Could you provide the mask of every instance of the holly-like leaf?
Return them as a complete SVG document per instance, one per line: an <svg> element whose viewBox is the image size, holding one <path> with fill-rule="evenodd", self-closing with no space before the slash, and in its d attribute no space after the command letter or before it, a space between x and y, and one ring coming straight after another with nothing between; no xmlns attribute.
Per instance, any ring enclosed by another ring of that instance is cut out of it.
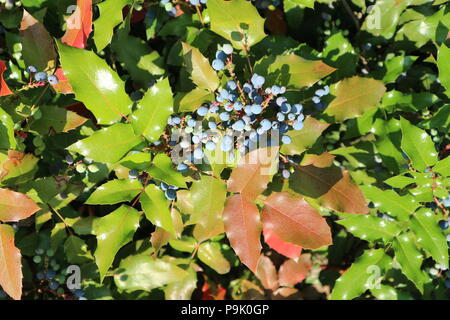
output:
<svg viewBox="0 0 450 320"><path fill-rule="evenodd" d="M20 32L22 47L22 53L26 66L35 66L38 70L52 72L56 66L57 55L52 38L45 28L44 25L37 20L25 10L24 11L20 28Z"/></svg>
<svg viewBox="0 0 450 320"><path fill-rule="evenodd" d="M46 106L40 109L42 114L40 118L35 120L31 124L31 129L36 131L43 135L48 134L52 131L58 133L63 132L67 132L76 128L80 126L88 120L88 119L78 115L74 112L55 106Z"/></svg>
<svg viewBox="0 0 450 320"><path fill-rule="evenodd" d="M98 187L96 189L85 202L87 204L114 204L122 202L131 201L143 188L142 184L139 180L135 179L132 180L128 179L115 179L109 181Z"/></svg>
<svg viewBox="0 0 450 320"><path fill-rule="evenodd" d="M292 287L306 278L309 272L312 267L311 256L310 254L304 254L299 257L299 259L290 259L286 261L281 265L278 273L280 285L283 286Z"/></svg>
<svg viewBox="0 0 450 320"><path fill-rule="evenodd" d="M375 241L381 239L386 243L390 242L393 238L401 232L400 226L395 222L390 221L369 215L356 215L336 222L346 227L349 232L362 239L368 241Z"/></svg>
<svg viewBox="0 0 450 320"><path fill-rule="evenodd" d="M220 244L216 242L204 242L199 246L198 253L198 258L204 263L220 274L227 274L230 270L231 267L228 261L223 255L221 251Z"/></svg>
<svg viewBox="0 0 450 320"><path fill-rule="evenodd" d="M330 297L333 300L349 300L359 296L369 289L375 288L384 274L383 273L392 265L392 258L384 253L384 249L372 249L370 250L366 250L339 279L337 279Z"/></svg>
<svg viewBox="0 0 450 320"><path fill-rule="evenodd" d="M130 124L118 123L114 125L97 131L89 137L78 141L67 148L70 152L76 152L94 161L110 163L114 163L120 160L129 150L142 141L141 137L135 135L133 128Z"/></svg>
<svg viewBox="0 0 450 320"><path fill-rule="evenodd" d="M131 116L133 127L137 135L142 135L151 142L157 141L160 137L166 127L168 118L173 112L173 102L172 91L167 77L154 85L148 90L142 99L138 104L137 109Z"/></svg>
<svg viewBox="0 0 450 320"><path fill-rule="evenodd" d="M401 147L403 151L407 154L411 161L414 168L422 172L428 167L430 167L437 163L438 155L430 136L423 130L413 125L405 119L401 117L400 121L402 134Z"/></svg>
<svg viewBox="0 0 450 320"><path fill-rule="evenodd" d="M14 123L10 115L1 108L0 109L0 148L3 149L12 150L10 149L15 149L17 145L15 138L14 131Z"/></svg>
<svg viewBox="0 0 450 320"><path fill-rule="evenodd" d="M140 201L144 212L148 220L158 227L162 228L167 231L174 235L175 231L173 221L169 209L169 203L162 190L150 183L145 189L141 196Z"/></svg>
<svg viewBox="0 0 450 320"><path fill-rule="evenodd" d="M233 192L239 192L242 196L248 200L253 200L265 190L272 177L275 172L274 169L278 164L278 147L269 147L267 148L259 148L248 153L244 157L240 158L238 165L232 172L227 184L228 184L228 191Z"/></svg>
<svg viewBox="0 0 450 320"><path fill-rule="evenodd" d="M422 254L417 247L411 234L405 233L395 238L392 246L395 252L395 257L396 261L400 264L400 269L405 276L415 284L419 291L423 293L424 289L424 285L431 280L425 271L421 270L421 266L424 259Z"/></svg>
<svg viewBox="0 0 450 320"><path fill-rule="evenodd" d="M15 236L13 227L6 224L0 224L0 287L10 296L16 300L20 300L22 295L22 275L21 254L19 249L15 245L14 240Z"/></svg>
<svg viewBox="0 0 450 320"><path fill-rule="evenodd" d="M222 0L212 0L207 3L208 11L211 23L211 30L230 41L235 48L240 49L248 48L262 40L266 35L264 32L264 20L259 14L257 10L252 4L245 0L232 0L228 1Z"/></svg>
<svg viewBox="0 0 450 320"><path fill-rule="evenodd" d="M411 218L411 229L416 237L417 244L430 254L436 262L448 268L449 264L448 245L444 234L438 224L438 219L434 212L427 208L421 208L413 214Z"/></svg>
<svg viewBox="0 0 450 320"><path fill-rule="evenodd" d="M232 247L240 259L248 268L254 272L256 271L261 249L260 237L261 231L261 224L258 209L254 203L248 201L239 193L228 198L223 214L223 218L226 234Z"/></svg>
<svg viewBox="0 0 450 320"><path fill-rule="evenodd" d="M402 196L398 195L395 191L391 190L382 190L377 188L373 186L362 186L361 188L365 196L374 203L375 208L392 216L400 220L404 221L409 220L410 215L418 208L420 204L416 202L413 197L406 196Z"/></svg>
<svg viewBox="0 0 450 320"><path fill-rule="evenodd" d="M403 0L399 1L393 0L383 0L376 2L369 14L366 18L364 23L362 29L376 36L381 36L387 39L391 38L394 34L401 14L407 6L409 2L408 0Z"/></svg>
<svg viewBox="0 0 450 320"><path fill-rule="evenodd" d="M433 168L433 172L436 172L443 176L447 177L450 176L450 157L447 156L447 157L437 162L435 166Z"/></svg>
<svg viewBox="0 0 450 320"><path fill-rule="evenodd" d="M70 46L82 49L86 48L89 36L92 31L92 0L77 0L76 8L72 15L66 20L66 24L67 28L65 35L61 39L62 42Z"/></svg>
<svg viewBox="0 0 450 320"><path fill-rule="evenodd" d="M182 174L174 169L172 161L168 156L162 153L158 153L153 160L152 166L147 170L150 176L158 180L160 180L170 185L175 186L182 188L186 188L186 184Z"/></svg>
<svg viewBox="0 0 450 320"><path fill-rule="evenodd" d="M306 116L304 123L304 126L302 130L292 130L287 132L287 135L291 137L292 140L290 144L284 144L281 149L281 153L288 155L294 155L299 154L311 148L324 131L328 128L330 124L322 122L310 116Z"/></svg>
<svg viewBox="0 0 450 320"><path fill-rule="evenodd" d="M203 89L209 90L210 92L214 92L218 88L219 84L219 79L216 73L212 68L208 60L202 54L197 48L191 46L183 41L182 45L183 49L183 55L184 65L189 73L192 80L197 86L198 88Z"/></svg>
<svg viewBox="0 0 450 320"><path fill-rule="evenodd" d="M188 274L186 277L176 282L171 283L166 286L164 290L166 300L191 300L192 294L197 287L197 274L192 267L187 270Z"/></svg>
<svg viewBox="0 0 450 320"><path fill-rule="evenodd" d="M265 205L261 215L264 229L272 230L276 235L284 241L309 249L315 249L332 244L330 228L323 217L301 197L296 197L286 192L279 193L274 193L267 198L264 202Z"/></svg>
<svg viewBox="0 0 450 320"><path fill-rule="evenodd" d="M114 279L116 286L121 290L129 292L139 290L150 291L155 288L161 287L182 280L188 276L187 272L179 267L174 263L153 258L146 254L131 256L123 260L120 265L118 270L115 272Z"/></svg>
<svg viewBox="0 0 450 320"><path fill-rule="evenodd" d="M278 277L276 269L273 263L270 258L262 254L259 259L257 268L256 273L257 278L261 281L261 283L265 289L272 290L276 290L279 286Z"/></svg>
<svg viewBox="0 0 450 320"><path fill-rule="evenodd" d="M307 60L292 53L288 55L271 56L264 58L257 63L255 67L255 71L257 74L266 75L268 84L276 84L299 89L305 87L310 87L321 79L327 76L336 70L319 60Z"/></svg>
<svg viewBox="0 0 450 320"><path fill-rule="evenodd" d="M93 113L99 124L111 124L127 116L131 110L132 105L132 101L126 93L124 83L118 75L106 62L91 51L83 50L58 43L59 52L62 66L75 94L76 99L84 103L87 108Z"/></svg>
<svg viewBox="0 0 450 320"><path fill-rule="evenodd" d="M123 21L123 15L122 10L126 5L131 3L131 0L107 0L98 4L100 14L99 18L94 21L94 34L93 38L96 45L98 51L103 50L111 41L115 27Z"/></svg>
<svg viewBox="0 0 450 320"><path fill-rule="evenodd" d="M8 155L5 161L1 163L0 178L0 185L12 185L17 184L24 183L32 179L37 170L37 164L39 159L35 157L31 154L27 154L17 151L9 150Z"/></svg>
<svg viewBox="0 0 450 320"><path fill-rule="evenodd" d="M3 74L7 69L6 64L4 61L0 60L0 97L5 96L11 95L13 93L9 88L6 82L5 82Z"/></svg>
<svg viewBox="0 0 450 320"><path fill-rule="evenodd" d="M112 264L115 256L119 249L132 240L135 232L139 226L140 213L135 209L125 205L122 206L105 216L96 220L95 223L93 232L97 237L97 248L94 255L100 274L100 281L102 282L108 270Z"/></svg>
<svg viewBox="0 0 450 320"><path fill-rule="evenodd" d="M192 211L190 222L197 224L196 228L200 228L203 230L198 230L204 238L211 238L223 232L222 213L224 209L227 194L225 181L206 175L202 175L201 180L193 182L190 192L191 195ZM197 239L201 241L205 239Z"/></svg>
<svg viewBox="0 0 450 320"><path fill-rule="evenodd" d="M212 93L207 90L199 88L196 88L191 91L187 93L177 93L174 100L175 112L192 112L199 108L202 104L213 101L215 97L213 93Z"/></svg>
<svg viewBox="0 0 450 320"><path fill-rule="evenodd" d="M16 222L25 219L29 217L41 209L32 199L25 194L2 188L0 188L0 221L5 222Z"/></svg>
<svg viewBox="0 0 450 320"><path fill-rule="evenodd" d="M316 199L323 206L327 208L348 213L364 214L368 212L366 201L358 186L352 181L348 172L329 163L322 165L313 161L312 164L297 166L289 181L291 189L305 196Z"/></svg>
<svg viewBox="0 0 450 320"><path fill-rule="evenodd" d="M448 90L446 90L446 94L449 98L450 96L450 76L448 72L448 66L450 63L450 48L449 48L444 44L443 44L439 47L438 51L437 64L439 72L439 79L442 85Z"/></svg>
<svg viewBox="0 0 450 320"><path fill-rule="evenodd" d="M272 229L263 229L264 240L269 247L279 253L289 258L295 259L300 256L302 251L302 247L289 243L284 241L275 234Z"/></svg>
<svg viewBox="0 0 450 320"><path fill-rule="evenodd" d="M332 86L331 85L330 94L336 97L329 105L326 110L326 114L334 117L335 121L341 122L347 119L358 117L363 115L367 111L376 106L380 101L386 90L384 84L380 81L368 78L364 78L355 76L353 77L342 80Z"/></svg>
<svg viewBox="0 0 450 320"><path fill-rule="evenodd" d="M64 251L66 255L68 262L71 263L80 265L84 263L90 262L94 259L92 255L88 250L87 245L82 239L76 236L72 235L67 238L67 239L64 243Z"/></svg>

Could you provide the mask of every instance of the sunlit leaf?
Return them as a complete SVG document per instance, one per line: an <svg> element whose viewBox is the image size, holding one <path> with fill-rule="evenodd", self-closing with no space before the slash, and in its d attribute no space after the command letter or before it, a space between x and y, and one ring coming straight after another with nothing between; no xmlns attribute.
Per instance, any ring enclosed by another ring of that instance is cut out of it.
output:
<svg viewBox="0 0 450 320"><path fill-rule="evenodd" d="M15 245L14 241L15 237L13 227L6 224L0 224L0 287L10 296L16 300L20 300L22 295L22 273L21 254Z"/></svg>

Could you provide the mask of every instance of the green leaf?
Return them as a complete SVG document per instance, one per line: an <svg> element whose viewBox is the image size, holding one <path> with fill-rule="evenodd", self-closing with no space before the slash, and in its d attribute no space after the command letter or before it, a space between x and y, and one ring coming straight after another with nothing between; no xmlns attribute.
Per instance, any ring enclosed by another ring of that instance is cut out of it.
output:
<svg viewBox="0 0 450 320"><path fill-rule="evenodd" d="M168 156L162 153L158 153L153 160L153 166L148 169L149 175L155 179L160 180L170 185L175 186L182 188L186 188L186 184L182 174L174 169L172 161Z"/></svg>
<svg viewBox="0 0 450 320"><path fill-rule="evenodd" d="M376 36L381 36L387 39L391 38L394 34L401 14L408 4L410 0L381 0L376 2L369 14L366 18L364 23L362 29Z"/></svg>
<svg viewBox="0 0 450 320"><path fill-rule="evenodd" d="M335 76L339 76L340 79L350 76L354 74L357 66L358 58L354 49L350 41L344 36L342 32L339 32L332 35L326 40L326 44L324 49L322 53L323 57L326 57L326 61L330 62L331 66L337 68L333 75Z"/></svg>
<svg viewBox="0 0 450 320"><path fill-rule="evenodd" d="M87 108L93 113L99 124L111 124L125 117L131 110L132 104L131 100L125 91L125 84L118 75L106 62L91 51L83 50L67 46L58 42L59 51L62 67L73 89L76 99L84 103Z"/></svg>
<svg viewBox="0 0 450 320"><path fill-rule="evenodd" d="M87 121L87 119L78 115L74 112L55 106L46 106L40 109L42 114L40 118L36 120L31 123L31 129L34 130L43 135L48 134L53 131L57 133L63 132L67 132L78 127Z"/></svg>
<svg viewBox="0 0 450 320"><path fill-rule="evenodd" d="M131 153L123 158L120 162L120 164L130 169L141 170L143 170L148 169L151 164L151 154L147 152L139 152L135 153Z"/></svg>
<svg viewBox="0 0 450 320"><path fill-rule="evenodd" d="M184 65L191 77L192 81L196 84L198 88L204 89L213 92L218 88L219 84L219 79L216 72L214 71L209 62L202 54L197 48L191 46L183 41L182 45L183 49L183 55Z"/></svg>
<svg viewBox="0 0 450 320"><path fill-rule="evenodd" d="M401 229L396 222L386 220L369 215L355 215L347 218L336 222L344 226L345 226L347 230L356 236L364 240L369 241L375 241L381 239L386 243L392 240L393 237L400 233Z"/></svg>
<svg viewBox="0 0 450 320"><path fill-rule="evenodd" d="M101 162L114 163L118 161L132 148L142 141L141 137L136 136L131 125L119 123L112 126L97 131L89 137L78 141L67 148L70 152L76 152L94 161Z"/></svg>
<svg viewBox="0 0 450 320"><path fill-rule="evenodd" d="M302 130L294 130L288 131L287 135L292 138L292 142L289 144L284 144L281 149L281 153L288 155L294 155L299 154L303 152L312 147L317 140L322 134L329 126L330 124L322 122L308 115L304 121L304 126Z"/></svg>
<svg viewBox="0 0 450 320"><path fill-rule="evenodd" d="M191 300L192 294L197 287L197 274L192 267L187 270L188 274L185 278L176 282L171 283L166 286L164 290L166 300Z"/></svg>
<svg viewBox="0 0 450 320"><path fill-rule="evenodd" d="M152 289L161 287L184 279L188 276L187 272L179 267L174 263L156 259L151 257L148 255L135 255L127 258L122 261L119 268L115 273L114 278L115 283L120 290L124 290L129 292L138 290L151 291Z"/></svg>
<svg viewBox="0 0 450 320"><path fill-rule="evenodd" d="M428 283L430 280L429 276L427 275L425 271L421 270L421 266L424 259L423 255L421 253L415 245L413 237L408 233L395 238L393 242L393 248L395 252L395 257L396 261L400 264L402 273L410 280L415 284L419 291L423 293L424 289L424 284Z"/></svg>
<svg viewBox="0 0 450 320"><path fill-rule="evenodd" d="M423 130L413 125L408 121L401 117L400 120L402 135L401 147L403 151L407 154L411 161L414 168L422 172L428 167L430 167L437 163L438 155L435 149L434 144L429 135Z"/></svg>
<svg viewBox="0 0 450 320"><path fill-rule="evenodd" d="M410 56L398 55L400 56L395 56L385 61L385 65L386 71L385 75L383 77L383 82L386 83L395 82L398 77L402 73L407 71L416 60L419 57L415 56Z"/></svg>
<svg viewBox="0 0 450 320"><path fill-rule="evenodd" d="M64 244L64 251L66 255L68 263L71 263L80 265L88 262L92 262L93 258L92 254L88 251L87 244L83 240L78 237L72 235L68 237Z"/></svg>
<svg viewBox="0 0 450 320"><path fill-rule="evenodd" d="M10 115L1 108L0 109L0 149L5 149L12 150L16 148L16 142L14 134L14 123Z"/></svg>
<svg viewBox="0 0 450 320"><path fill-rule="evenodd" d="M203 103L210 102L214 100L215 98L214 94L206 90L200 88L196 88L191 91L187 93L180 92L176 94L174 101L175 111L178 112L192 112L199 108Z"/></svg>
<svg viewBox="0 0 450 320"><path fill-rule="evenodd" d="M401 175L400 175L389 178L383 182L394 188L397 188L402 189L409 185L410 185L416 182L414 178L409 177Z"/></svg>
<svg viewBox="0 0 450 320"><path fill-rule="evenodd" d="M145 188L145 192L141 196L140 201L144 212L148 220L158 227L162 228L171 233L175 235L175 231L173 221L170 213L169 206L169 202L165 196L163 191L154 185L150 184Z"/></svg>
<svg viewBox="0 0 450 320"><path fill-rule="evenodd" d="M385 254L384 249L366 250L339 279L337 279L331 294L330 299L335 300L349 300L359 296L369 289L375 288L383 274L392 264L392 258Z"/></svg>
<svg viewBox="0 0 450 320"><path fill-rule="evenodd" d="M246 47L250 47L263 39L266 35L264 32L264 20L259 14L257 10L252 4L245 0L233 0L229 1L219 0L210 0L207 4L208 11L210 18L212 31L220 35L231 42L234 47L238 49L243 49Z"/></svg>
<svg viewBox="0 0 450 320"><path fill-rule="evenodd" d="M416 202L414 198L409 196L402 196L398 195L395 191L391 190L381 190L376 187L372 186L361 186L361 189L366 197L373 202L376 209L388 214L396 218L401 221L406 221L410 219L410 215L412 215L419 206L420 204Z"/></svg>
<svg viewBox="0 0 450 320"><path fill-rule="evenodd" d="M448 67L450 64L450 48L449 48L444 44L443 44L439 47L438 51L437 64L439 72L439 78L440 82L446 89L445 93L449 98L450 96L450 75L448 71Z"/></svg>
<svg viewBox="0 0 450 320"><path fill-rule="evenodd" d="M450 176L450 158L448 155L447 157L437 162L435 166L433 168L433 172L436 172L443 176L447 177Z"/></svg>
<svg viewBox="0 0 450 320"><path fill-rule="evenodd" d="M172 91L167 77L157 83L149 89L143 98L138 104L137 109L131 116L132 124L136 134L141 135L141 134L151 142L158 140L165 129L169 117L173 112L173 102Z"/></svg>
<svg viewBox="0 0 450 320"><path fill-rule="evenodd" d="M107 182L96 189L85 202L87 204L113 204L130 201L143 189L142 183L136 179L115 179Z"/></svg>
<svg viewBox="0 0 450 320"><path fill-rule="evenodd" d="M335 71L335 68L331 67L319 60L307 60L292 53L288 55L271 56L261 59L255 66L255 73L267 76L266 81L268 85L273 84L282 85L298 89L311 86L321 79Z"/></svg>
<svg viewBox="0 0 450 320"><path fill-rule="evenodd" d="M205 242L200 245L198 252L198 258L204 263L220 274L227 274L230 270L231 266L227 259L226 260L221 251L221 247L219 243L215 242Z"/></svg>
<svg viewBox="0 0 450 320"><path fill-rule="evenodd" d="M124 6L131 3L131 0L107 0L98 4L100 15L98 19L93 22L94 28L94 34L93 39L97 48L97 52L103 50L111 41L115 27L123 21L123 15L122 10Z"/></svg>
<svg viewBox="0 0 450 320"><path fill-rule="evenodd" d="M438 225L439 220L435 214L429 208L421 208L413 215L410 221L411 229L415 235L417 244L432 256L435 261L444 266L449 267L449 263L448 246L446 237Z"/></svg>
<svg viewBox="0 0 450 320"><path fill-rule="evenodd" d="M379 300L399 300L399 295L396 289L390 286L381 284L378 288L371 289L371 293Z"/></svg>
<svg viewBox="0 0 450 320"><path fill-rule="evenodd" d="M355 76L353 77L342 80L332 86L330 90L331 94L336 97L328 106L325 112L327 115L334 116L335 121L341 122L347 119L362 116L367 111L375 107L380 101L386 90L384 84L380 81L373 79Z"/></svg>
<svg viewBox="0 0 450 320"><path fill-rule="evenodd" d="M190 253L194 252L194 251L198 244L196 240L195 239L191 237L184 236L180 239L172 239L169 241L169 245L173 248L178 251Z"/></svg>
<svg viewBox="0 0 450 320"><path fill-rule="evenodd" d="M17 151L9 150L7 159L1 163L0 172L0 185L16 185L24 183L32 180L35 174L38 169L39 158L38 158L31 154L27 154Z"/></svg>
<svg viewBox="0 0 450 320"><path fill-rule="evenodd" d="M400 108L405 111L415 112L423 110L430 107L434 104L440 100L437 96L429 92L411 93L405 94L399 91L393 90L388 92L383 96L382 103L382 107L387 109L387 111L392 112L398 108Z"/></svg>
<svg viewBox="0 0 450 320"><path fill-rule="evenodd" d="M111 266L114 260L115 256L119 249L132 240L135 232L139 226L140 213L135 208L123 205L122 206L105 216L96 220L94 227L94 233L97 237L97 248L94 255L100 274L100 282L102 282L108 270Z"/></svg>

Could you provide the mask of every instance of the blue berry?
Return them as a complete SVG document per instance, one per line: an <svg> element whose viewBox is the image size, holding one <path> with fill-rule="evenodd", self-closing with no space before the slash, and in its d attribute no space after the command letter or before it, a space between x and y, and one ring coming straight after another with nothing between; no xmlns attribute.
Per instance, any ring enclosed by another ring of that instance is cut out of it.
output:
<svg viewBox="0 0 450 320"><path fill-rule="evenodd" d="M262 111L262 106L258 104L253 104L251 107L251 112L254 114L260 114Z"/></svg>
<svg viewBox="0 0 450 320"><path fill-rule="evenodd" d="M277 120L281 122L283 122L285 119L285 115L283 113L279 112L278 112L276 116L277 116Z"/></svg>
<svg viewBox="0 0 450 320"><path fill-rule="evenodd" d="M137 170L134 169L129 171L129 176L128 174L129 179L136 179L138 177L139 173Z"/></svg>
<svg viewBox="0 0 450 320"><path fill-rule="evenodd" d="M304 125L302 121L295 121L293 124L293 129L298 131L302 129Z"/></svg>
<svg viewBox="0 0 450 320"><path fill-rule="evenodd" d="M283 144L289 144L293 141L292 140L289 136L285 135L281 137L283 138L281 139Z"/></svg>
<svg viewBox="0 0 450 320"><path fill-rule="evenodd" d="M240 120L236 121L233 125L232 128L237 131L243 131L245 126L245 125L244 121Z"/></svg>
<svg viewBox="0 0 450 320"><path fill-rule="evenodd" d="M228 112L221 112L219 116L222 121L228 121L230 118L230 116Z"/></svg>
<svg viewBox="0 0 450 320"><path fill-rule="evenodd" d="M242 110L243 106L243 104L239 101L238 101L234 103L233 106L233 107L235 111L239 111Z"/></svg>
<svg viewBox="0 0 450 320"><path fill-rule="evenodd" d="M448 280L445 280L444 284L447 289L450 289L450 279L446 279Z"/></svg>
<svg viewBox="0 0 450 320"><path fill-rule="evenodd" d="M48 270L46 276L47 279L51 280L55 278L56 274L57 273L53 270Z"/></svg>
<svg viewBox="0 0 450 320"><path fill-rule="evenodd" d="M236 82L232 80L231 80L227 82L227 85L228 89L233 90L231 91L236 90L237 86Z"/></svg>
<svg viewBox="0 0 450 320"><path fill-rule="evenodd" d="M45 278L45 274L42 272L38 272L36 275L37 279L40 280L44 280Z"/></svg>
<svg viewBox="0 0 450 320"><path fill-rule="evenodd" d="M186 172L188 170L188 166L187 165L183 163L179 163L177 166L177 170L181 172Z"/></svg>
<svg viewBox="0 0 450 320"><path fill-rule="evenodd" d="M211 121L209 123L208 121L208 126L210 130L214 130L217 129L217 124L215 122Z"/></svg>
<svg viewBox="0 0 450 320"><path fill-rule="evenodd" d="M303 106L300 104L296 104L292 105L291 113L292 111L293 113L298 115L299 114L300 114L303 109Z"/></svg>
<svg viewBox="0 0 450 320"><path fill-rule="evenodd" d="M320 101L321 101L319 97L315 96L312 98L312 101L316 104L320 103Z"/></svg>
<svg viewBox="0 0 450 320"><path fill-rule="evenodd" d="M272 126L272 125L271 121L267 119L263 119L260 124L261 126L265 131L269 130Z"/></svg>
<svg viewBox="0 0 450 320"><path fill-rule="evenodd" d="M169 185L163 182L161 182L160 185L161 190L165 191L169 189Z"/></svg>
<svg viewBox="0 0 450 320"><path fill-rule="evenodd" d="M214 70L219 71L223 69L225 65L223 61L219 59L215 59L214 61L213 59L212 66Z"/></svg>
<svg viewBox="0 0 450 320"><path fill-rule="evenodd" d="M288 120L291 120L292 121L296 119L296 115L293 113L289 113L288 116Z"/></svg>
<svg viewBox="0 0 450 320"><path fill-rule="evenodd" d="M190 127L195 127L196 123L196 122L195 120L191 118L192 119L190 119L187 121L187 125Z"/></svg>
<svg viewBox="0 0 450 320"><path fill-rule="evenodd" d="M230 94L226 89L222 89L220 92L220 97L224 99L224 100L228 100Z"/></svg>
<svg viewBox="0 0 450 320"><path fill-rule="evenodd" d="M277 95L281 93L281 88L279 86L273 85L271 88L271 92L273 95Z"/></svg>
<svg viewBox="0 0 450 320"><path fill-rule="evenodd" d="M198 148L196 149L195 149L193 153L194 159L198 159L199 160L203 158L204 157L204 153L202 149Z"/></svg>
<svg viewBox="0 0 450 320"><path fill-rule="evenodd" d="M214 114L218 112L219 110L219 106L215 105L211 105L209 109L209 112Z"/></svg>
<svg viewBox="0 0 450 320"><path fill-rule="evenodd" d="M165 191L165 195L167 199L172 201L176 199L176 191L172 189L169 189Z"/></svg>
<svg viewBox="0 0 450 320"><path fill-rule="evenodd" d="M199 136L195 135L193 135L192 140L192 141L194 144L198 144L200 141L201 140Z"/></svg>
<svg viewBox="0 0 450 320"><path fill-rule="evenodd" d="M283 103L280 108L281 112L285 114L289 113L291 110L291 105L287 103Z"/></svg>
<svg viewBox="0 0 450 320"><path fill-rule="evenodd" d="M34 75L34 79L38 82L43 82L47 80L47 73L43 72L39 72Z"/></svg>
<svg viewBox="0 0 450 320"><path fill-rule="evenodd" d="M55 281L51 281L49 284L49 288L52 290L57 290L59 288L59 284Z"/></svg>
<svg viewBox="0 0 450 320"><path fill-rule="evenodd" d="M205 144L205 148L210 151L212 151L216 149L216 145L213 141L209 141Z"/></svg>
<svg viewBox="0 0 450 320"><path fill-rule="evenodd" d="M288 100L284 97L279 97L276 99L276 103L280 108L283 104L284 103Z"/></svg>
<svg viewBox="0 0 450 320"><path fill-rule="evenodd" d="M199 0L190 0L188 1L192 4L191 5L195 6L199 5L200 1L199 3Z"/></svg>
<svg viewBox="0 0 450 320"><path fill-rule="evenodd" d="M79 298L83 297L85 293L84 292L83 290L79 289L78 289L73 292L75 296L75 297Z"/></svg>
<svg viewBox="0 0 450 320"><path fill-rule="evenodd" d="M223 143L227 145L232 145L233 141L233 138L231 136L225 135L222 140L222 144Z"/></svg>
<svg viewBox="0 0 450 320"><path fill-rule="evenodd" d="M227 58L227 54L223 51L222 50L218 50L217 52L216 50L216 56L215 54L216 59L222 60L223 61Z"/></svg>
<svg viewBox="0 0 450 320"><path fill-rule="evenodd" d="M255 74L254 74L251 79L251 81L253 85L256 89L262 88L263 85L265 81L265 78L262 76Z"/></svg>
<svg viewBox="0 0 450 320"><path fill-rule="evenodd" d="M37 70L35 66L28 66L27 69L26 69L28 73L36 73L37 71Z"/></svg>
<svg viewBox="0 0 450 320"><path fill-rule="evenodd" d="M223 142L225 141L222 141L221 145L221 149L225 152L226 152L230 151L233 147L233 145L231 144L227 144Z"/></svg>
<svg viewBox="0 0 450 320"><path fill-rule="evenodd" d="M51 85L55 85L59 82L58 78L54 75L49 75L47 79L47 80Z"/></svg>
<svg viewBox="0 0 450 320"><path fill-rule="evenodd" d="M172 119L172 123L176 125L180 124L181 123L181 119L178 117L173 117Z"/></svg>
<svg viewBox="0 0 450 320"><path fill-rule="evenodd" d="M290 172L286 169L285 168L282 172L282 174L283 178L288 179L290 176Z"/></svg>
<svg viewBox="0 0 450 320"><path fill-rule="evenodd" d="M446 220L442 220L440 221L439 222L439 227L443 230L444 230L448 229L449 225L448 221Z"/></svg>
<svg viewBox="0 0 450 320"><path fill-rule="evenodd" d="M224 44L222 47L223 51L228 55L232 54L234 49L233 50L233 46L230 44Z"/></svg>
<svg viewBox="0 0 450 320"><path fill-rule="evenodd" d="M248 93L252 92L253 88L251 84L247 83L246 82L243 86L243 88L242 88L244 92L248 94Z"/></svg>
<svg viewBox="0 0 450 320"><path fill-rule="evenodd" d="M201 107L197 109L197 114L200 116L205 116L208 112L209 111L207 107L203 106L201 106Z"/></svg>
<svg viewBox="0 0 450 320"><path fill-rule="evenodd" d="M233 110L234 107L233 104L229 103L226 103L224 106L225 111L229 112Z"/></svg>

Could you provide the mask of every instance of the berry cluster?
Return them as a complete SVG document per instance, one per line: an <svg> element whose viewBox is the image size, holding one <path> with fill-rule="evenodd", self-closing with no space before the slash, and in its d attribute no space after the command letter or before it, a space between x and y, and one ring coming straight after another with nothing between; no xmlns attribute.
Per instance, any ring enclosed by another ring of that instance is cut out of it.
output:
<svg viewBox="0 0 450 320"><path fill-rule="evenodd" d="M37 68L33 66L28 66L26 70L33 77L36 82L41 83L47 82L51 85L56 85L59 81L56 75L50 75L45 72L41 72L43 71L38 72Z"/></svg>
<svg viewBox="0 0 450 320"><path fill-rule="evenodd" d="M178 187L169 185L163 182L157 183L157 182L153 180L149 180L147 184L152 184L159 185L160 189L165 192L164 193L166 198L171 201L175 200L177 195L176 193L179 188ZM128 178L131 180L137 179L143 183L145 185L147 182L145 177L146 173L142 172L140 172L135 169L131 169L128 174Z"/></svg>
<svg viewBox="0 0 450 320"><path fill-rule="evenodd" d="M302 130L304 117L302 111L304 107L300 104L290 104L283 94L287 91L285 87L276 85L264 87L265 81L264 77L255 73L242 87L237 79L229 80L224 87L219 90L214 101L199 107L195 112L182 116L171 116L167 122L172 129L172 139L171 144L176 152L182 151L185 156L181 161L173 161L178 163L178 170L183 172L188 169L187 163L201 163L205 155L205 150L211 152L217 149L227 153L230 161L234 160L234 150L239 151L242 155L260 146L271 146L291 143L291 137L286 134L289 130ZM211 66L216 70L222 70L230 61L227 56L233 52L233 48L228 44L222 46L222 50L217 50L216 57Z"/></svg>

